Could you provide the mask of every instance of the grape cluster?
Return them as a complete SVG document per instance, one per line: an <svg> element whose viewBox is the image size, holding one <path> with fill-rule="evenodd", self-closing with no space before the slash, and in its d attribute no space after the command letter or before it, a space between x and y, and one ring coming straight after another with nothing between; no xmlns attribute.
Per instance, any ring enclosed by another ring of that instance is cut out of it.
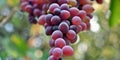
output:
<svg viewBox="0 0 120 60"><path fill-rule="evenodd" d="M93 0L21 0L21 10L24 11L28 12L29 14L29 21L33 23L37 23L44 26L45 27L45 31L46 35L51 36L51 39L49 40L49 44L51 47L50 52L49 50L49 55L48 60L62 60L62 56L64 55L65 56L71 56L75 53L73 53L73 49L70 45L71 43L75 43L76 42L78 37L77 34L82 31L87 30L91 29L90 28L90 20L92 17L92 13L94 12L94 8L91 5ZM103 3L101 1L103 0L95 0L99 3ZM38 17L38 20L37 20L34 18Z"/></svg>
<svg viewBox="0 0 120 60"><path fill-rule="evenodd" d="M45 31L47 35L51 35L50 45L52 48L51 47L49 54L50 54L50 58L49 56L48 60L58 60L60 58L61 60L62 56L63 55L68 56L72 56L73 54L73 49L70 45L70 43L75 43L77 40L77 35L80 31L89 30L90 28L90 20L92 17L91 13L93 13L94 9L90 4L86 3L80 3L83 0L79 0L79 3L82 5L80 10L79 8L78 10L77 5L77 3L72 5L68 5L71 3L69 3L71 0L70 1L66 0L63 1L59 0L62 2L58 3L60 2L56 3L51 3L48 9L48 14L44 15L41 15L39 18L38 22L40 25L44 25L45 26L45 30L47 31ZM76 2L76 0L73 1Z"/></svg>

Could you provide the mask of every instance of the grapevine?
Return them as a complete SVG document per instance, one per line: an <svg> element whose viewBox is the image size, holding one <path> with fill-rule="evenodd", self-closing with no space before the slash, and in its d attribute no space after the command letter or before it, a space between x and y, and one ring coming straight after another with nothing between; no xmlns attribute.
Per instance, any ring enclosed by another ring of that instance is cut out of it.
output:
<svg viewBox="0 0 120 60"><path fill-rule="evenodd" d="M74 49L69 45L76 42L78 37L77 34L82 31L89 30L90 28L90 19L92 19L92 13L94 12L94 8L92 6L92 1L95 1L93 0L21 0L21 11L26 12L30 15L28 16L30 23L35 23L35 24L37 23L44 26L45 27L45 31L46 35L51 36L51 38L49 42L49 44L51 47L50 52L49 50L49 55L48 60L62 60L62 56L64 55L65 56L72 56L74 51ZM103 0L95 0L96 2L100 4L103 3Z"/></svg>

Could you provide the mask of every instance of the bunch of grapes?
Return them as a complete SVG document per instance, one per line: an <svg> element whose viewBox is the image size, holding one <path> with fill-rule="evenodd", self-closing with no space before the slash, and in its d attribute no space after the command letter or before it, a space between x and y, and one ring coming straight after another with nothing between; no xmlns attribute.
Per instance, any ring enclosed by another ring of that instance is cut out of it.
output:
<svg viewBox="0 0 120 60"><path fill-rule="evenodd" d="M69 45L76 42L78 37L77 34L82 31L89 30L90 28L90 20L92 17L92 13L94 12L94 8L91 5L93 0L21 0L21 10L24 11L28 12L29 14L29 21L33 23L37 23L44 26L45 27L45 31L46 35L51 36L51 38L49 42L49 44L51 47L50 52L49 50L49 55L48 60L62 60L62 56L64 55L65 56L71 56L75 53L73 53L73 48ZM101 3L102 0L95 0L99 3ZM36 20L36 17L38 17L38 20Z"/></svg>

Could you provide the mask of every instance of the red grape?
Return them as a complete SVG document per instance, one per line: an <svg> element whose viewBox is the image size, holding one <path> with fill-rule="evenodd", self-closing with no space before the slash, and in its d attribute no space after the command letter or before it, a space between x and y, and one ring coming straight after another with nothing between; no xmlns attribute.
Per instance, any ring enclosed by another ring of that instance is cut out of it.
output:
<svg viewBox="0 0 120 60"><path fill-rule="evenodd" d="M60 7L57 3L53 3L49 6L49 10L52 14L55 8L59 8Z"/></svg>
<svg viewBox="0 0 120 60"><path fill-rule="evenodd" d="M54 47L55 45L54 44L55 40L51 39L50 41L49 39L49 43L50 47Z"/></svg>
<svg viewBox="0 0 120 60"><path fill-rule="evenodd" d="M62 4L60 7L61 10L69 10L69 5L67 4Z"/></svg>
<svg viewBox="0 0 120 60"><path fill-rule="evenodd" d="M55 8L53 12L55 15L60 15L60 13L61 9L57 8Z"/></svg>
<svg viewBox="0 0 120 60"><path fill-rule="evenodd" d="M61 19L64 20L69 18L70 16L70 12L66 10L62 10L60 14Z"/></svg>
<svg viewBox="0 0 120 60"><path fill-rule="evenodd" d="M77 35L76 35L75 31L71 30L69 30L66 34L67 38L71 40L74 40L75 39Z"/></svg>
<svg viewBox="0 0 120 60"><path fill-rule="evenodd" d="M69 28L68 24L66 22L62 22L62 24L61 22L58 28L62 33L64 33L68 32Z"/></svg>
<svg viewBox="0 0 120 60"><path fill-rule="evenodd" d="M75 25L80 25L81 21L81 18L77 16L74 16L72 19L72 24Z"/></svg>
<svg viewBox="0 0 120 60"><path fill-rule="evenodd" d="M62 38L63 37L63 33L59 30L57 30L53 32L52 35L52 39L55 40L58 38Z"/></svg>
<svg viewBox="0 0 120 60"><path fill-rule="evenodd" d="M26 5L25 10L26 12L31 13L32 13L33 9L34 8L30 5Z"/></svg>
<svg viewBox="0 0 120 60"><path fill-rule="evenodd" d="M39 17L38 22L40 25L44 25L45 23L45 16L47 15L43 15Z"/></svg>
<svg viewBox="0 0 120 60"><path fill-rule="evenodd" d="M65 40L61 38L59 38L55 40L55 45L56 47L63 48L66 44Z"/></svg>
<svg viewBox="0 0 120 60"><path fill-rule="evenodd" d="M78 16L82 19L84 19L85 18L87 14L86 11L82 10L80 10Z"/></svg>
<svg viewBox="0 0 120 60"><path fill-rule="evenodd" d="M51 19L51 21L52 25L56 25L60 23L61 21L60 17L56 15L57 16L53 16Z"/></svg>
<svg viewBox="0 0 120 60"><path fill-rule="evenodd" d="M53 33L52 26L47 26L45 30L46 34L47 35L51 35Z"/></svg>
<svg viewBox="0 0 120 60"><path fill-rule="evenodd" d="M67 56L72 56L73 54L73 48L72 47L67 45L68 46L64 46L62 49L64 55Z"/></svg>
<svg viewBox="0 0 120 60"><path fill-rule="evenodd" d="M85 5L81 8L85 11L86 11L87 14L89 14L93 13L94 9L91 5L87 4Z"/></svg>
<svg viewBox="0 0 120 60"><path fill-rule="evenodd" d="M48 25L52 25L51 20L51 18L54 16L51 14L47 14L45 18L45 20Z"/></svg>
<svg viewBox="0 0 120 60"><path fill-rule="evenodd" d="M79 12L79 9L75 8L77 7L73 7L69 9L70 13L72 17L75 16L77 16Z"/></svg>
<svg viewBox="0 0 120 60"><path fill-rule="evenodd" d="M35 16L39 17L41 15L41 11L38 9L34 9L33 12Z"/></svg>
<svg viewBox="0 0 120 60"><path fill-rule="evenodd" d="M56 48L53 49L52 53L55 58L59 58L62 57L63 51L62 53L62 49L56 47Z"/></svg>

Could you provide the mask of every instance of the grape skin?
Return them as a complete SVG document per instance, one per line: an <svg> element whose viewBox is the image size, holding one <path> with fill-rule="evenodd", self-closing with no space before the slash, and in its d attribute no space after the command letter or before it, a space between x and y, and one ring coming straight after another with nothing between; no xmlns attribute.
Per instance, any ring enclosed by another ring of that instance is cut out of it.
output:
<svg viewBox="0 0 120 60"><path fill-rule="evenodd" d="M63 33L59 30L57 30L53 32L52 35L52 39L55 40L58 38L62 38L63 37Z"/></svg>
<svg viewBox="0 0 120 60"><path fill-rule="evenodd" d="M62 33L64 33L68 32L69 28L68 24L66 22L62 22L62 24L61 22L58 28Z"/></svg>
<svg viewBox="0 0 120 60"><path fill-rule="evenodd" d="M55 58L58 58L62 57L62 53L63 55L62 49L61 49L57 47L53 49L52 53Z"/></svg>
<svg viewBox="0 0 120 60"><path fill-rule="evenodd" d="M54 3L50 5L49 10L52 14L55 8L59 8L60 6L56 3Z"/></svg>
<svg viewBox="0 0 120 60"><path fill-rule="evenodd" d="M79 12L79 9L75 8L77 7L73 7L69 9L70 14L73 18L73 16L77 16Z"/></svg>
<svg viewBox="0 0 120 60"><path fill-rule="evenodd" d="M55 45L56 47L63 48L66 44L65 40L61 38L59 38L55 40Z"/></svg>
<svg viewBox="0 0 120 60"><path fill-rule="evenodd" d="M67 38L71 40L74 40L75 39L77 35L76 35L75 31L71 30L69 30L66 34Z"/></svg>
<svg viewBox="0 0 120 60"><path fill-rule="evenodd" d="M39 17L38 22L40 25L44 25L45 23L45 16L47 15L43 15Z"/></svg>
<svg viewBox="0 0 120 60"><path fill-rule="evenodd" d="M70 16L70 12L66 10L62 10L60 14L61 19L64 20L68 19Z"/></svg>
<svg viewBox="0 0 120 60"><path fill-rule="evenodd" d="M73 48L72 47L67 45L68 46L64 46L62 49L64 55L67 56L72 56L73 54Z"/></svg>
<svg viewBox="0 0 120 60"><path fill-rule="evenodd" d="M72 19L72 24L75 25L80 25L81 23L81 18L77 16L74 16Z"/></svg>
<svg viewBox="0 0 120 60"><path fill-rule="evenodd" d="M60 17L56 15L57 16L53 16L51 19L52 26L53 25L57 25L61 22L61 18Z"/></svg>

